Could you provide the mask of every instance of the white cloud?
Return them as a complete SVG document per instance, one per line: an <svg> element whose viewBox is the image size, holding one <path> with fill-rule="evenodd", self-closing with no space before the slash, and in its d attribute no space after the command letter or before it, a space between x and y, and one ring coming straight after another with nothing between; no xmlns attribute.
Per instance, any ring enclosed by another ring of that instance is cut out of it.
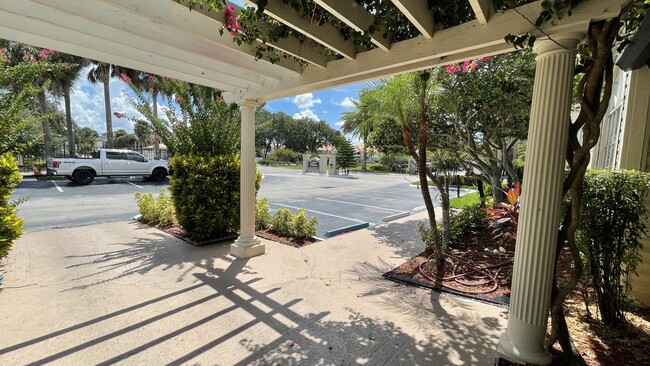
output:
<svg viewBox="0 0 650 366"><path fill-rule="evenodd" d="M320 119L312 110L308 109L304 109L299 112L294 114L293 117L295 119L300 119L304 118L309 119L316 121L319 121Z"/></svg>
<svg viewBox="0 0 650 366"><path fill-rule="evenodd" d="M307 93L305 94L301 94L294 97L290 100L301 110L305 110L312 107L316 104L320 104L323 102L319 99L314 97L312 93Z"/></svg>
<svg viewBox="0 0 650 366"><path fill-rule="evenodd" d="M340 127L345 123L343 121L339 121L334 124Z"/></svg>
<svg viewBox="0 0 650 366"><path fill-rule="evenodd" d="M106 132L105 111L104 103L103 84L91 84L85 79L89 68L85 68L81 73L71 91L71 114L74 121L81 127L89 127L99 132L100 134ZM133 123L129 118L142 118L142 116L129 102L123 94L122 90L130 88L119 79L111 79L109 86L111 102L111 112L126 113L128 118L119 118L112 115L113 130L123 129L130 133L133 132ZM64 109L62 98L58 103L60 110Z"/></svg>
<svg viewBox="0 0 650 366"><path fill-rule="evenodd" d="M357 101L349 97L345 97L340 103L337 104L343 107L347 108L351 108L355 107L354 101Z"/></svg>

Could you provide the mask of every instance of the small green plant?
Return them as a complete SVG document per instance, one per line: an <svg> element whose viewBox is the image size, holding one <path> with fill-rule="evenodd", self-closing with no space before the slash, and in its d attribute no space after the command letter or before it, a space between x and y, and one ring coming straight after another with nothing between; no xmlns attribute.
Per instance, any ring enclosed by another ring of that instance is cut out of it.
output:
<svg viewBox="0 0 650 366"><path fill-rule="evenodd" d="M298 209L296 213L293 218L293 236L300 238L308 238L316 235L317 233L316 227L318 220L315 216L308 220L307 218L307 214L305 209Z"/></svg>
<svg viewBox="0 0 650 366"><path fill-rule="evenodd" d="M135 192L135 197L141 216L142 220L147 223L154 223L156 218L155 210L155 206L153 197L154 196L150 193Z"/></svg>
<svg viewBox="0 0 650 366"><path fill-rule="evenodd" d="M293 214L289 209L285 208L281 208L276 210L273 216L272 221L272 230L280 235L287 236L292 236L292 232Z"/></svg>
<svg viewBox="0 0 650 366"><path fill-rule="evenodd" d="M274 213L271 223L271 230L276 233L283 236L298 238L308 238L316 235L317 231L316 227L318 223L318 219L314 217L307 219L307 214L305 209L298 209L296 214L293 214L289 209L281 208Z"/></svg>
<svg viewBox="0 0 650 366"><path fill-rule="evenodd" d="M18 170L17 162L11 153L6 153L0 156L0 259L6 256L11 248L14 242L23 232L23 220L18 217L16 211L17 202L10 201L11 194L22 178Z"/></svg>
<svg viewBox="0 0 650 366"><path fill-rule="evenodd" d="M151 193L136 193L135 196L143 221L150 224L158 225L162 227L168 227L173 223L175 216L173 203L171 197L167 192L165 188L161 188L160 193L155 200Z"/></svg>
<svg viewBox="0 0 650 366"><path fill-rule="evenodd" d="M258 199L256 203L256 229L260 230L264 230L270 228L271 224L273 218L269 207L268 198L264 197Z"/></svg>
<svg viewBox="0 0 650 366"><path fill-rule="evenodd" d="M480 207L480 203L475 205L467 207L461 210L456 211L451 217L449 236L450 244L452 246L460 244L462 238L470 234L477 233L486 228L487 224L485 220L487 214L484 209Z"/></svg>

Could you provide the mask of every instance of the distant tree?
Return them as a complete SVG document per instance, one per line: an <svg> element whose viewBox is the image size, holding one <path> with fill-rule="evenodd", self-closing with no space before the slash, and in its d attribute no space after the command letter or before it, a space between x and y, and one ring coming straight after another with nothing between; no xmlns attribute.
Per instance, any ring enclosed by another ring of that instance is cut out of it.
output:
<svg viewBox="0 0 650 366"><path fill-rule="evenodd" d="M121 149L132 149L134 145L137 141L137 137L133 134L128 134L124 129L120 129L115 131L114 140L114 147Z"/></svg>
<svg viewBox="0 0 650 366"><path fill-rule="evenodd" d="M356 159L355 152L354 148L349 140L342 139L337 146L336 163L342 170L345 174L349 174L349 169L356 165Z"/></svg>
<svg viewBox="0 0 650 366"><path fill-rule="evenodd" d="M98 132L88 127L84 127L80 128L77 128L74 133L75 143L77 147L77 153L80 154L86 155L90 154L94 151L95 141L99 135Z"/></svg>
<svg viewBox="0 0 650 366"><path fill-rule="evenodd" d="M145 145L151 145L153 142L154 135L152 127L145 121L139 120L134 122L134 134L136 135L137 141Z"/></svg>
<svg viewBox="0 0 650 366"><path fill-rule="evenodd" d="M71 90L82 71L83 67L88 64L88 60L81 57L70 55L64 53L56 52L52 58L53 62L61 63L66 65L63 71L57 75L52 80L51 89L55 96L64 98L64 106L66 126L66 133L68 146L68 150L71 156L75 156L74 125L71 113Z"/></svg>

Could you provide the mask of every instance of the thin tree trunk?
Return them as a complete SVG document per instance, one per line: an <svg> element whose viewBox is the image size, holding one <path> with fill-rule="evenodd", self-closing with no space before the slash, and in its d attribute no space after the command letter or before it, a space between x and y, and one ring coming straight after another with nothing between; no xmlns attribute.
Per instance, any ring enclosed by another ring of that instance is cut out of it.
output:
<svg viewBox="0 0 650 366"><path fill-rule="evenodd" d="M154 133L154 140L153 144L154 148L154 159L159 160L157 159L161 159L160 144L160 139L157 132L154 127L153 135ZM152 94L152 104L154 117L157 118L158 116L158 104L157 99L158 91L154 88L153 87Z"/></svg>
<svg viewBox="0 0 650 366"><path fill-rule="evenodd" d="M107 135L107 148L113 148L114 146L113 138L112 117L110 98L110 87L109 83L111 78L107 75L103 81L104 100L105 104L106 131Z"/></svg>
<svg viewBox="0 0 650 366"><path fill-rule="evenodd" d="M68 147L69 153L71 157L75 157L76 153L75 146L73 124L72 122L71 111L70 88L65 88L63 94L65 107L66 123L66 131L68 142Z"/></svg>
<svg viewBox="0 0 650 366"><path fill-rule="evenodd" d="M367 148L366 143L367 145L366 139L367 141L367 135L366 135L364 136L363 137L363 147L361 163L362 171L366 171L367 167L366 165L367 153Z"/></svg>
<svg viewBox="0 0 650 366"><path fill-rule="evenodd" d="M44 144L44 154L45 158L52 156L51 137L50 123L49 118L44 118L42 121ZM40 110L41 115L45 115L48 113L47 108L47 102L45 92L41 91L38 95L38 99Z"/></svg>

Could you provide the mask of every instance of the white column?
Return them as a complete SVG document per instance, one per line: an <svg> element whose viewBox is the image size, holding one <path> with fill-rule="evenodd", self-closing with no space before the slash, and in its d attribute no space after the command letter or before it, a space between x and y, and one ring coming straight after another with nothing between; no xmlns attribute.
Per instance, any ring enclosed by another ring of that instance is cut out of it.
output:
<svg viewBox="0 0 650 366"><path fill-rule="evenodd" d="M242 105L241 118L241 149L240 158L241 162L240 177L240 236L231 246L231 254L240 258L248 258L265 253L265 245L255 236L255 182L256 174L255 151L255 116L254 109L260 103L247 100L239 105Z"/></svg>
<svg viewBox="0 0 650 366"><path fill-rule="evenodd" d="M546 333L560 214L563 177L567 144L576 46L584 35L579 33L572 33L553 37L556 42L548 40L538 40L534 48L536 55L536 71L528 134L528 145L515 256L507 331L501 335L497 353L501 357L514 362L538 365L548 365L552 360L552 356L544 350L544 342Z"/></svg>

